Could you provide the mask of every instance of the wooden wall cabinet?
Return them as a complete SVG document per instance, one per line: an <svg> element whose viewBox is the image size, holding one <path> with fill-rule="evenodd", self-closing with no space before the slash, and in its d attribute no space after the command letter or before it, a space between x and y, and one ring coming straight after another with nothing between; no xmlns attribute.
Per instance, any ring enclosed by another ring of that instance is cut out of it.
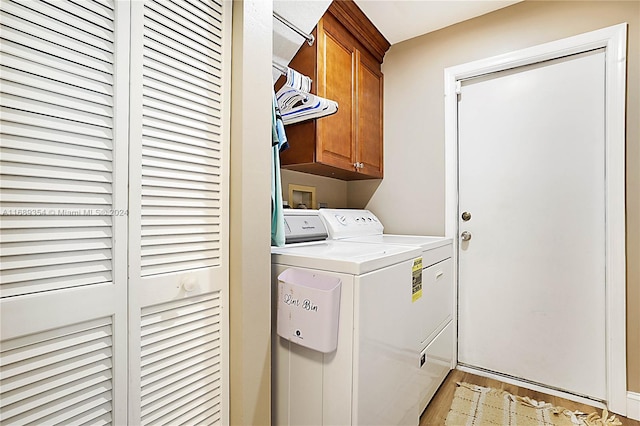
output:
<svg viewBox="0 0 640 426"><path fill-rule="evenodd" d="M383 178L383 79L381 64L389 43L352 1L334 1L319 22L314 32L316 42L313 46L303 45L290 63L291 67L313 78L312 93L338 102L339 108L335 115L286 126L290 148L280 154L282 168L347 180ZM284 81L279 81L278 88Z"/></svg>

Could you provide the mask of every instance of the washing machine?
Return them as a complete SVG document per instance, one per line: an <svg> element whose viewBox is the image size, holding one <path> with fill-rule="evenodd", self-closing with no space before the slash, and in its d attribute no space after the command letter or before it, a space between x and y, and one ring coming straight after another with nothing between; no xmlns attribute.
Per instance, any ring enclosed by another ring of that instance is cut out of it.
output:
<svg viewBox="0 0 640 426"><path fill-rule="evenodd" d="M412 304L414 265L423 253L417 246L375 244L326 240L326 229L316 210L285 210L285 230L287 245L272 249L273 326L272 344L272 423L276 425L418 425L420 413L416 382L418 369L415 362L414 345L419 329L411 317L405 315ZM292 320L285 309L306 307L308 316L323 312L323 305L306 298L303 287L317 279L340 283L338 324L336 345L321 349L305 346L332 321L307 321L304 326L293 325L284 332L278 329L278 320Z"/></svg>
<svg viewBox="0 0 640 426"><path fill-rule="evenodd" d="M420 369L417 382L420 412L424 410L450 370L454 367L455 339L453 318L455 310L452 255L453 251L453 242L451 238L432 236L385 234L383 224L371 211L355 209L321 209L320 214L327 227L329 239L336 241L380 244L386 246L390 244L417 246L421 251L422 261L422 288L414 292L412 304L409 309L414 322L419 330L418 337L415 343L415 360Z"/></svg>

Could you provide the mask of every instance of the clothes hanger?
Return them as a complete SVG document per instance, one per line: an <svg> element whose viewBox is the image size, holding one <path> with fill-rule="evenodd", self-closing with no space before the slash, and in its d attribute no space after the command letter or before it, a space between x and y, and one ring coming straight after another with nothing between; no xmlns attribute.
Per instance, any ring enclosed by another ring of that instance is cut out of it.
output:
<svg viewBox="0 0 640 426"><path fill-rule="evenodd" d="M333 114L338 111L338 103L315 95L310 93L312 80L308 77L292 69L287 67L286 72L287 81L278 91L276 96L283 124L292 124L306 120L319 118Z"/></svg>

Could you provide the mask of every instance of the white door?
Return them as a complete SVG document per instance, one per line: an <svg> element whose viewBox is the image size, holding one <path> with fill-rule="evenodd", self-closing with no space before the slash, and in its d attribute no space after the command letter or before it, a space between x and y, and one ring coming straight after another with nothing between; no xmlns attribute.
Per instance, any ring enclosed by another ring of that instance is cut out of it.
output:
<svg viewBox="0 0 640 426"><path fill-rule="evenodd" d="M21 424L125 424L127 404L127 296L126 228L127 224L127 147L126 130L128 94L127 75L118 74L117 69L128 69L128 8L112 1L94 2L24 2L2 1L1 83L1 173L1 254L2 269L0 293L0 423L4 425Z"/></svg>
<svg viewBox="0 0 640 426"><path fill-rule="evenodd" d="M1 1L1 188L0 385L0 424L228 424L228 168L231 1L124 1L102 0L93 2Z"/></svg>
<svg viewBox="0 0 640 426"><path fill-rule="evenodd" d="M228 362L228 169L231 2L174 0L170 1L132 2L131 97L130 186L129 327L130 344L129 370L131 377L129 424L228 424Z"/></svg>
<svg viewBox="0 0 640 426"><path fill-rule="evenodd" d="M459 263L459 362L465 364L601 400L606 400L605 282L605 53L602 49L462 81L458 107L459 155L459 230L472 237L467 241L460 240Z"/></svg>

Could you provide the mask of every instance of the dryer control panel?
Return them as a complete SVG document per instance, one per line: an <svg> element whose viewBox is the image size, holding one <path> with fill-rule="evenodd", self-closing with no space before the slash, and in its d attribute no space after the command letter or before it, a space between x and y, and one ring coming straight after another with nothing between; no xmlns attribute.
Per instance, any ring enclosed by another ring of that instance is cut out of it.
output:
<svg viewBox="0 0 640 426"><path fill-rule="evenodd" d="M326 225L330 239L340 239L382 234L384 227L377 217L373 213L368 210L350 209L319 209L319 213Z"/></svg>

